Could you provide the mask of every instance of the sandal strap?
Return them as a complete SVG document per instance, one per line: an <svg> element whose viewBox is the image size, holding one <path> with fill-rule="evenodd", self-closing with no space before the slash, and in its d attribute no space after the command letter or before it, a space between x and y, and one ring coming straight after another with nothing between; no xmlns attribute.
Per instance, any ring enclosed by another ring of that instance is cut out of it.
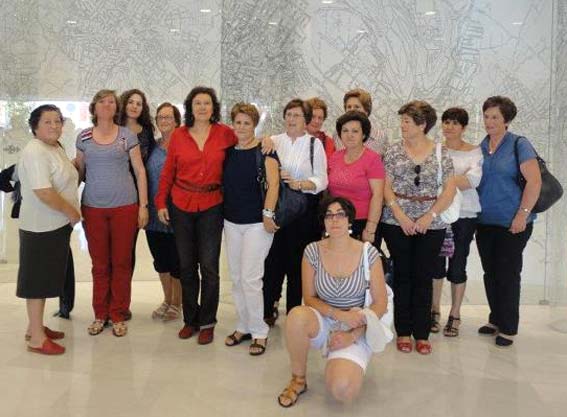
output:
<svg viewBox="0 0 567 417"><path fill-rule="evenodd" d="M293 374L291 380L278 397L279 404L285 407L294 405L297 401L299 396L306 391L307 387L306 380L305 376L301 376ZM290 403L285 405L280 402L282 398L290 400Z"/></svg>

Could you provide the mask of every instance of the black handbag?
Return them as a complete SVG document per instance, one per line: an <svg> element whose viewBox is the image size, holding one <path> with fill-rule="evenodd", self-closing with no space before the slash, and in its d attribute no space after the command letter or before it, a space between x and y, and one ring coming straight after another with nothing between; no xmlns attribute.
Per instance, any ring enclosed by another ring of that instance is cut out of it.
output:
<svg viewBox="0 0 567 417"><path fill-rule="evenodd" d="M305 214L308 208L308 197L301 191L292 190L280 177L279 186L278 198L275 211L274 222L280 227L285 227ZM265 201L267 185L265 167L265 157L261 151L261 144L256 149L257 181L259 182L262 196L262 201ZM310 146L310 161L313 170L313 153L314 139L312 136ZM276 159L281 168L280 160L277 157Z"/></svg>
<svg viewBox="0 0 567 417"><path fill-rule="evenodd" d="M538 155L536 150L536 158L540 169L542 185L539 197L532 210L533 213L541 213L547 210L561 198L563 194L563 188L559 181L551 174L547 168L544 160ZM518 141L521 137L518 137L515 142L514 147L515 157L518 170L518 176L517 180L520 187L523 190L526 184L526 181L521 172L520 168L518 148Z"/></svg>

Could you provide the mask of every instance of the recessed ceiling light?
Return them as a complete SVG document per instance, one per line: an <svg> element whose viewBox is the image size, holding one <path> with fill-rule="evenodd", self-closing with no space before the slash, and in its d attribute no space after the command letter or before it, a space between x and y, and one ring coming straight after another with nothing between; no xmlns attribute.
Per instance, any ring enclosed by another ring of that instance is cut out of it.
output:
<svg viewBox="0 0 567 417"><path fill-rule="evenodd" d="M321 3L324 4L332 4L335 2L332 0L322 0Z"/></svg>
<svg viewBox="0 0 567 417"><path fill-rule="evenodd" d="M67 20L66 23L72 25L77 24L77 21L73 20Z"/></svg>
<svg viewBox="0 0 567 417"><path fill-rule="evenodd" d="M368 32L365 30L359 29L361 30L357 30L357 33L363 34Z"/></svg>
<svg viewBox="0 0 567 417"><path fill-rule="evenodd" d="M435 15L436 13L436 11L428 11L424 13L425 15L430 16Z"/></svg>
<svg viewBox="0 0 567 417"><path fill-rule="evenodd" d="M269 21L271 22L268 22L268 24L274 26L278 25L278 23L273 21Z"/></svg>
<svg viewBox="0 0 567 417"><path fill-rule="evenodd" d="M203 13L210 13L211 11L211 9L200 9L200 12Z"/></svg>
<svg viewBox="0 0 567 417"><path fill-rule="evenodd" d="M180 32L180 30L176 28L172 28L171 27L170 32L175 33Z"/></svg>
<svg viewBox="0 0 567 417"><path fill-rule="evenodd" d="M512 25L521 25L524 23L522 22L518 21L516 22L512 22Z"/></svg>

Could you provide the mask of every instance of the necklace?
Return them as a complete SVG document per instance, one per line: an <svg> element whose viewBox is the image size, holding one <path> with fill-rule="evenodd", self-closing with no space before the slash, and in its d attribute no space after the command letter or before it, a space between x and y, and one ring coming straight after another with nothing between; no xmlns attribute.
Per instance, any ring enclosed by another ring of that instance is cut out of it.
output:
<svg viewBox="0 0 567 417"><path fill-rule="evenodd" d="M235 146L235 149L240 150L245 150L251 148L251 146L250 145L257 139L254 137L252 137L248 142L241 144L240 143Z"/></svg>

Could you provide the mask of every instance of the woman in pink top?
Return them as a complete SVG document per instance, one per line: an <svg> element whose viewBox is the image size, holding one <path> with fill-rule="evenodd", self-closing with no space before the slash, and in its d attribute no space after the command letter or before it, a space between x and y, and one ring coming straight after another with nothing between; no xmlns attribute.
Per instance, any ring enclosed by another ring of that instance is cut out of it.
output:
<svg viewBox="0 0 567 417"><path fill-rule="evenodd" d="M364 142L368 139L371 129L370 121L364 113L356 111L349 111L340 117L336 123L337 133L346 149L335 152L328 161L329 192L335 197L344 197L352 202L356 210L355 220L351 226L353 236L365 241L373 243L379 246L380 240L377 234L377 227L381 216L382 208L385 172L380 155L364 146Z"/></svg>

